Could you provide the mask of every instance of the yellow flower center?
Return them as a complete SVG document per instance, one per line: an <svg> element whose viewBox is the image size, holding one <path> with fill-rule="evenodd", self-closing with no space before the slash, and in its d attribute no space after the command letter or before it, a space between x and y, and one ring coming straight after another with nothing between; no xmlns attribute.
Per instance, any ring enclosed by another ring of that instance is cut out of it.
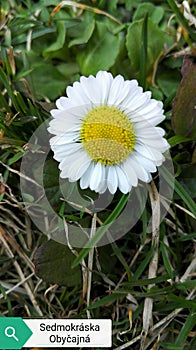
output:
<svg viewBox="0 0 196 350"><path fill-rule="evenodd" d="M82 125L80 133L81 140L85 151L90 156L93 161L101 163L105 165L113 165L118 164L124 161L132 151L134 147L135 143L135 134L134 130L133 125L126 114L121 111L117 108L104 105L94 108L88 112L82 120Z"/></svg>

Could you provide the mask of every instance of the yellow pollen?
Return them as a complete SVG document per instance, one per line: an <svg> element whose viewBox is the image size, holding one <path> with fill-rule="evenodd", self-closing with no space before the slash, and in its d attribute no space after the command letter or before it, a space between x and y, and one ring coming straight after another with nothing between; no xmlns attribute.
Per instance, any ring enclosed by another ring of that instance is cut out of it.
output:
<svg viewBox="0 0 196 350"><path fill-rule="evenodd" d="M81 140L83 147L86 152L91 158L94 162L99 162L105 165L113 165L118 164L124 161L132 151L134 147L135 143L135 134L134 130L133 125L126 114L121 111L117 108L112 106L103 105L95 108L89 111L82 120L82 125L80 133Z"/></svg>

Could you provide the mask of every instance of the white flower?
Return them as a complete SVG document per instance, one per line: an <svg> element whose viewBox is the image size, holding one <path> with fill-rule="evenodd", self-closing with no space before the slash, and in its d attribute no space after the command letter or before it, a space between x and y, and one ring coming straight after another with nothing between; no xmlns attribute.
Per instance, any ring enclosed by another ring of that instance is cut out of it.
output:
<svg viewBox="0 0 196 350"><path fill-rule="evenodd" d="M51 111L53 118L48 129L50 133L56 135L50 139L50 144L54 154L54 159L60 162L59 166L61 178L68 178L71 183L80 180L80 187L84 189L88 188L102 194L107 188L113 195L119 188L122 193L128 193L132 187L138 186L138 178L146 183L152 181L151 173L155 172L165 159L163 154L170 146L164 138L164 129L155 126L165 119L162 106L162 102L151 99L151 92L144 92L136 80L126 81L119 75L113 78L112 74L104 71L99 71L96 76L81 77L80 82L74 82L73 87L69 86L66 91L68 97L60 97L56 102L57 108Z"/></svg>

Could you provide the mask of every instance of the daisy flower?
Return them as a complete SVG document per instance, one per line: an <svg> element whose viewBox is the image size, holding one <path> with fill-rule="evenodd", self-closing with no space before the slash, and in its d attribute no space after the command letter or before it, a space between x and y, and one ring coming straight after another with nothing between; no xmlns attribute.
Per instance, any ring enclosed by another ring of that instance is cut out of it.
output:
<svg viewBox="0 0 196 350"><path fill-rule="evenodd" d="M139 179L146 183L152 181L151 173L155 172L165 159L163 154L170 146L164 137L165 131L156 125L165 119L163 112L163 106L161 102L151 98L151 91L144 92L136 80L124 80L121 75L113 77L111 73L104 71L99 71L96 76L81 77L79 82L75 82L72 86L66 88L67 97L60 97L56 102L57 109L51 110L52 119L47 130L54 135L50 140L51 149L54 153L54 159L59 162L60 178L68 178L70 182L80 181L81 190L88 188L99 193L103 193L108 189L113 195L119 189L124 194L131 191L132 186L136 187Z"/></svg>

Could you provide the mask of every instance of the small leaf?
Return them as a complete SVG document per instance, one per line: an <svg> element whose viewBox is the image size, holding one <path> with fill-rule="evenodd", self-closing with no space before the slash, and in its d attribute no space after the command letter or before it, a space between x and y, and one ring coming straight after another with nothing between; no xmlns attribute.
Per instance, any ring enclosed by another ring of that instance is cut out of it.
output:
<svg viewBox="0 0 196 350"><path fill-rule="evenodd" d="M146 13L148 13L149 19L150 17L152 21L156 23L159 23L163 17L164 13L164 9L163 8L159 6L155 6L152 4L148 2L145 3L141 4L137 7L137 8L133 16L133 21L143 19Z"/></svg>
<svg viewBox="0 0 196 350"><path fill-rule="evenodd" d="M74 256L68 247L62 244L56 242L51 240L40 246L36 252L34 257L35 271L38 276L44 280L49 283L56 283L60 285L73 286L81 283L81 272L79 266L73 268L71 267L74 260Z"/></svg>
<svg viewBox="0 0 196 350"><path fill-rule="evenodd" d="M185 58L182 69L182 74L183 76L174 101L172 111L172 125L174 130L176 134L193 139L196 139L196 83L195 85L196 77L196 64L189 58Z"/></svg>
<svg viewBox="0 0 196 350"><path fill-rule="evenodd" d="M173 147L177 145L183 143L192 141L188 138L186 138L182 136L178 135L175 136L173 136L169 139L168 140L169 143L171 147Z"/></svg>
<svg viewBox="0 0 196 350"><path fill-rule="evenodd" d="M108 70L115 62L117 56L119 52L120 48L121 39L120 34L114 35L111 33L109 31L106 24L102 22L96 22L95 30L85 49L79 52L77 56L78 63L80 67L82 75L96 74L98 70Z"/></svg>
<svg viewBox="0 0 196 350"><path fill-rule="evenodd" d="M62 48L64 44L65 41L66 29L63 21L59 21L56 26L57 32L58 34L56 39L54 43L49 46L46 50L44 50L43 54L44 56L51 52L56 51Z"/></svg>
<svg viewBox="0 0 196 350"><path fill-rule="evenodd" d="M88 16L93 14L86 13L86 15L85 20L74 27L69 31L70 36L74 36L74 39L69 42L68 46L69 48L75 45L84 44L86 44L89 40L94 30L95 26L95 20L90 16Z"/></svg>

